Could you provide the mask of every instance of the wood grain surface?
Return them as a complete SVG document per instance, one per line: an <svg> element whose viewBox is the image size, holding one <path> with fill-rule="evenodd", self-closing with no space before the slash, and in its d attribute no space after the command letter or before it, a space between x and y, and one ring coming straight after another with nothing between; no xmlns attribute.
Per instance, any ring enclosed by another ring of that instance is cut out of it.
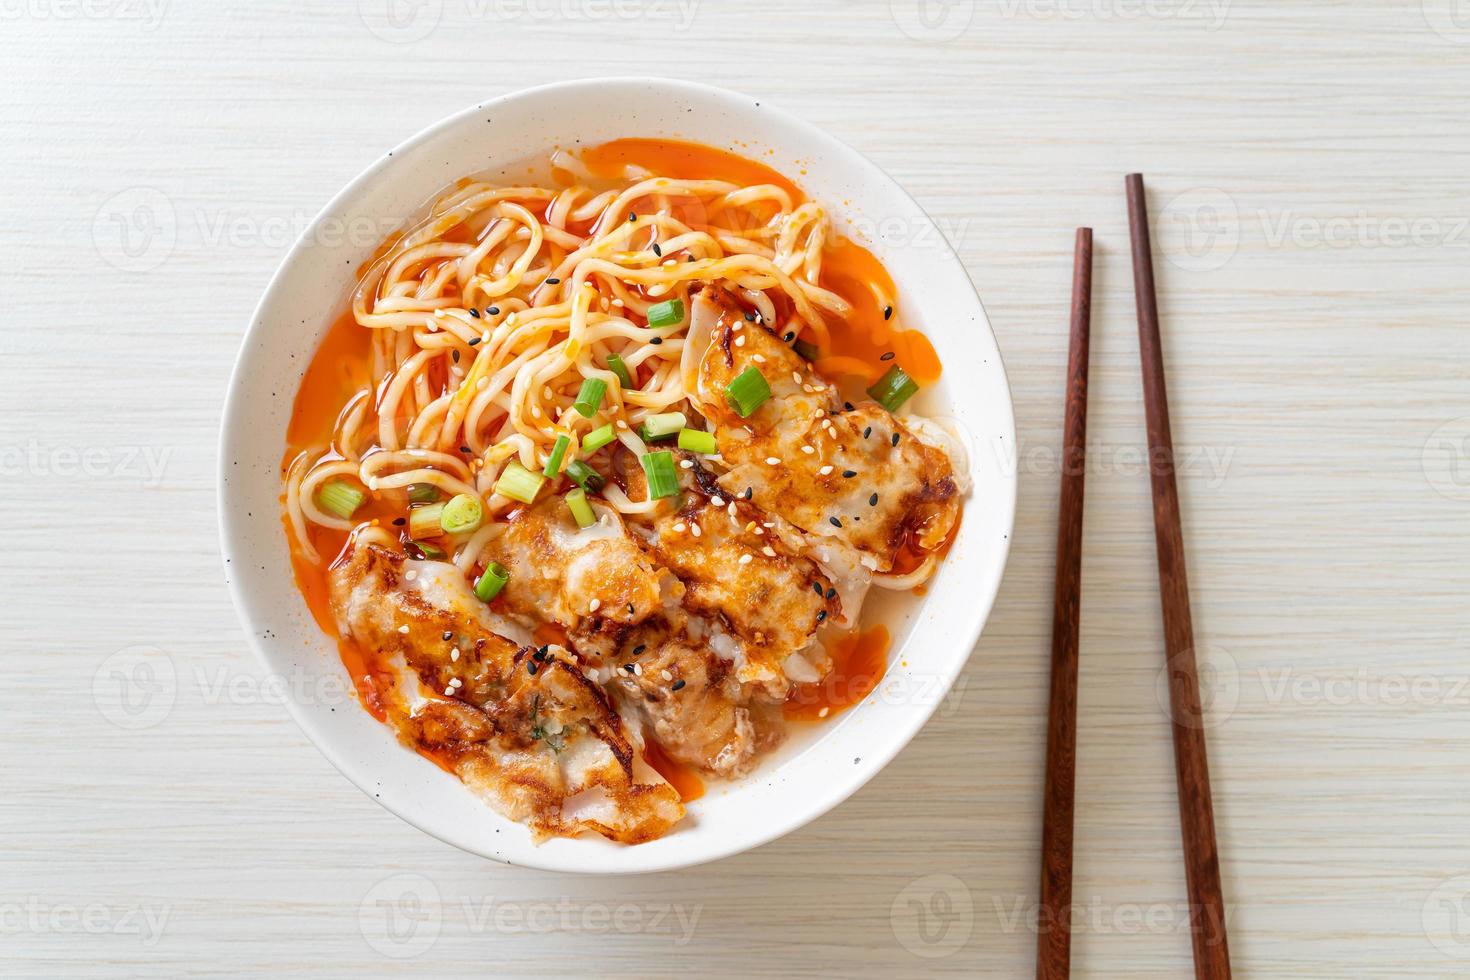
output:
<svg viewBox="0 0 1470 980"><path fill-rule="evenodd" d="M5 673L0 714L0 976L895 976L1018 977L1032 973L1071 229L1096 229L1075 827L1073 966L1077 977L1178 978L1191 972L1130 272L1122 174L1148 174L1178 474L1233 961L1239 977L1457 977L1470 971L1470 392L1470 16L1452 0L979 0L803 3L648 0L421 0L253 0L0 0L0 498L7 521L0 563ZM677 75L742 89L809 119L866 153L909 189L954 243L987 304L1011 376L1019 434L1019 517L1002 594L959 687L911 746L857 796L806 828L752 853L681 873L590 881L487 864L420 834L352 788L294 727L282 698L334 696L262 677L223 587L216 535L215 442L225 384L250 311L295 234L340 187L400 139L477 100L560 78L641 72Z"/></svg>

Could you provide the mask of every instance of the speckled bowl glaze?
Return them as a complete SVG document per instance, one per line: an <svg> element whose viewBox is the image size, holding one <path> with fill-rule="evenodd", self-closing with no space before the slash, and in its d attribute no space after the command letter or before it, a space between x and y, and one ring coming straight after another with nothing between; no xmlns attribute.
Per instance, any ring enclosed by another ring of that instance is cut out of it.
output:
<svg viewBox="0 0 1470 980"><path fill-rule="evenodd" d="M561 871L626 873L678 868L732 855L782 836L826 812L866 783L905 746L946 696L980 635L1002 578L1015 509L1016 477L1012 404L999 352L983 308L958 258L917 204L873 163L827 134L752 97L682 81L612 77L555 84L488 101L434 124L376 161L328 204L282 261L249 323L228 390L220 446L219 503L226 577L251 643L271 674L287 680L290 713L332 763L367 794L414 826L468 851L511 864ZM837 229L875 250L897 282L905 322L927 332L947 368L941 382L921 395L920 410L950 419L969 445L973 488L955 544L923 596L874 594L865 622L881 618L895 635L886 678L862 703L824 723L804 727L742 782L712 784L679 827L662 839L632 848L588 838L533 844L527 829L499 816L452 777L398 743L393 733L354 702L335 644L314 622L294 582L281 515L281 463L294 393L321 335L347 301L354 273L389 229L415 215L447 184L470 173L524 179L527 162L553 151L629 136L677 138L734 150L782 170L829 209Z"/></svg>

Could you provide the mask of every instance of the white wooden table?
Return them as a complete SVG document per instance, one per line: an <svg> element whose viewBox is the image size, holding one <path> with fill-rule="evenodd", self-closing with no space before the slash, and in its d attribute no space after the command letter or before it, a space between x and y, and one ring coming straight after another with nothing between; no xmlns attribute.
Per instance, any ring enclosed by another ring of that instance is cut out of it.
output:
<svg viewBox="0 0 1470 980"><path fill-rule="evenodd" d="M0 0L0 476L4 675L0 727L0 975L462 975L1022 976L1031 971L1061 388L1072 228L1092 224L1098 244L1083 620L1074 964L1080 977L1174 978L1190 973L1168 725L1156 694L1161 640L1121 175L1137 168L1149 176L1198 638L1208 665L1211 754L1236 971L1257 977L1444 977L1470 974L1470 355L1470 99L1470 13L1452 0L1148 0L742 3L689 0L436 0L387 11L386 3ZM215 438L224 385L250 308L297 230L332 193L387 147L460 106L534 83L615 72L676 74L743 89L811 119L869 154L914 193L956 243L987 304L1011 373L1022 446L1020 512L1007 581L958 694L882 776L823 820L753 853L682 873L598 881L506 868L469 857L410 828L349 786L298 732L247 649L224 588L216 545Z"/></svg>

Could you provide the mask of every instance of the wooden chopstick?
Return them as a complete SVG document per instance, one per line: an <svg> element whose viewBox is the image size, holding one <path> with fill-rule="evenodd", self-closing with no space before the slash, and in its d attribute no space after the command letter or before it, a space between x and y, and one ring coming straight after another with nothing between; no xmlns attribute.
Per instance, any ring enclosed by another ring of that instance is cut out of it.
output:
<svg viewBox="0 0 1470 980"><path fill-rule="evenodd" d="M1200 980L1223 980L1231 975L1214 821L1188 591L1183 537L1174 463L1144 185L1141 174L1130 174L1125 179L1128 207L1150 461L1153 503L1179 804L1196 977Z"/></svg>
<svg viewBox="0 0 1470 980"><path fill-rule="evenodd" d="M1045 779L1040 894L1041 911L1037 939L1037 980L1060 980L1069 976L1075 758L1080 594L1092 262L1092 229L1078 228L1075 241L1069 352L1066 388L1054 600L1049 716Z"/></svg>

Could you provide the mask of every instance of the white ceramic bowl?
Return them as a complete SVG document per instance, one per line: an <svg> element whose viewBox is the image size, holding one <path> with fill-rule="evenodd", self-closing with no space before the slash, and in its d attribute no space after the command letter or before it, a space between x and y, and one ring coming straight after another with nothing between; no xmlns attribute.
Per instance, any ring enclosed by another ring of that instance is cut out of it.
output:
<svg viewBox="0 0 1470 980"><path fill-rule="evenodd" d="M462 849L509 863L554 870L606 873L644 872L693 865L746 850L798 828L849 797L903 748L946 694L975 645L1000 583L1012 528L1016 487L1012 404L999 353L988 320L960 262L919 206L874 164L828 135L751 97L681 81L637 77L569 82L531 89L475 106L424 130L373 164L331 201L292 248L265 291L243 341L228 392L221 439L219 502L226 576L252 644L271 674L287 681L292 716L332 763L365 792L410 823ZM973 487L955 545L922 599L874 595L894 637L886 680L863 703L795 738L742 782L714 785L666 838L631 848L593 839L557 839L535 846L524 828L500 817L453 778L399 744L390 730L340 693L347 679L334 643L316 626L294 584L280 513L281 462L294 392L320 337L347 299L354 271L390 227L416 213L440 190L458 177L510 167L523 178L525 161L553 150L629 136L680 138L736 150L785 172L830 210L837 226L874 249L897 281L906 323L923 328L939 352L946 371L922 407L955 419L970 441Z"/></svg>

